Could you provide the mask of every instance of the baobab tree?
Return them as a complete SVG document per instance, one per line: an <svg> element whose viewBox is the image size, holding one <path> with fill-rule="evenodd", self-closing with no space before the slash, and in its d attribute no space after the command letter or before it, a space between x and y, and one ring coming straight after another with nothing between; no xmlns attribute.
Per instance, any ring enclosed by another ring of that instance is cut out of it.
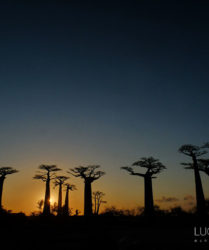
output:
<svg viewBox="0 0 209 250"><path fill-rule="evenodd" d="M55 179L54 183L55 187L57 186L59 187L58 200L58 206L57 215L62 215L62 187L64 183L68 178L69 180L69 177L65 176L56 176Z"/></svg>
<svg viewBox="0 0 209 250"><path fill-rule="evenodd" d="M55 173L56 172L62 170L55 165L43 165L43 164L38 167L38 168L43 171L39 171L39 174L37 174L32 178L34 179L43 180L41 181L46 182L46 186L45 195L44 203L43 214L46 215L50 215L50 182L51 180L56 178Z"/></svg>
<svg viewBox="0 0 209 250"><path fill-rule="evenodd" d="M207 151L203 149L207 147L207 145L205 145L201 147L189 144L184 144L186 145L182 145L179 149L179 152L184 154L184 155L188 156L192 159L192 163L180 163L185 166L186 166L185 169L193 169L194 171L195 181L196 197L197 209L197 213L200 215L204 215L206 211L205 203L205 199L203 189L200 175L199 171L199 168L198 161L200 165L200 163L201 159L198 158L207 153Z"/></svg>
<svg viewBox="0 0 209 250"><path fill-rule="evenodd" d="M80 177L80 178L84 179L84 185L85 183L84 190L84 215L87 216L92 215L92 194L91 183L98 179L105 174L103 171L97 171L97 169L101 166L97 165L90 165L86 167L82 166L76 167L73 169L69 169L71 170L67 172L69 173L76 177Z"/></svg>
<svg viewBox="0 0 209 250"><path fill-rule="evenodd" d="M99 214L99 210L102 203L107 203L107 202L103 200L103 198L105 195L106 194L100 191L96 191L94 192L93 192L94 208L94 214L97 215Z"/></svg>
<svg viewBox="0 0 209 250"><path fill-rule="evenodd" d="M140 160L133 163L132 166L138 166L144 168L145 168L148 170L144 173L142 173L134 172L133 167L129 167L125 166L126 167L121 167L121 169L128 171L130 175L134 175L139 176L144 178L144 188L145 192L144 199L145 215L149 215L149 216L154 214L154 205L153 198L152 179L157 177L155 176L158 174L163 170L167 168L159 161L159 160L152 157L142 157Z"/></svg>
<svg viewBox="0 0 209 250"><path fill-rule="evenodd" d="M76 186L72 184L67 183L65 184L66 190L65 203L63 209L63 215L68 216L69 216L69 210L70 212L69 207L69 190L73 191L76 190Z"/></svg>
<svg viewBox="0 0 209 250"><path fill-rule="evenodd" d="M1 167L0 170L0 210L2 210L2 200L3 188L4 180L5 180L7 175L11 174L16 173L19 171L15 169L14 169L11 167Z"/></svg>

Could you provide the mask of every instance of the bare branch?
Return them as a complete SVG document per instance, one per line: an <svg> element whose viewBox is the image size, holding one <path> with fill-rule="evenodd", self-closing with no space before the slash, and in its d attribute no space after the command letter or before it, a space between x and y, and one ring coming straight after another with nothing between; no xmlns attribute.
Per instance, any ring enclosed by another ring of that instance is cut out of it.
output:
<svg viewBox="0 0 209 250"><path fill-rule="evenodd" d="M92 174L93 175L89 177L94 178L92 179L96 180L103 176L104 174L105 176L105 172L101 171L97 171L96 173Z"/></svg>
<svg viewBox="0 0 209 250"><path fill-rule="evenodd" d="M38 174L37 174L32 178L35 179L39 179L45 182L47 180L46 176Z"/></svg>
<svg viewBox="0 0 209 250"><path fill-rule="evenodd" d="M131 174L129 175L135 175L143 177L145 176L145 174L137 173L133 171L132 167L124 166L125 167L121 167L121 169L125 170Z"/></svg>
<svg viewBox="0 0 209 250"><path fill-rule="evenodd" d="M123 170L126 170L127 171L131 174L135 173L134 172L132 168L133 167L124 166L120 168Z"/></svg>
<svg viewBox="0 0 209 250"><path fill-rule="evenodd" d="M184 166L186 166L183 168L188 169L194 169L193 163L189 163L181 162L183 163L179 163Z"/></svg>

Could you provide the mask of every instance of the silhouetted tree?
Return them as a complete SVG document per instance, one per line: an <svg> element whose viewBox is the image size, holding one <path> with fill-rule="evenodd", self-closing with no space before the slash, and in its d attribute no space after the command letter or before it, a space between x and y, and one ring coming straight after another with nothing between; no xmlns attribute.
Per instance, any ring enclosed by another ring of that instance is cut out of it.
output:
<svg viewBox="0 0 209 250"><path fill-rule="evenodd" d="M15 169L14 169L11 167L1 167L0 170L0 210L2 210L2 201L3 187L4 181L7 175L11 174L16 173L19 171Z"/></svg>
<svg viewBox="0 0 209 250"><path fill-rule="evenodd" d="M37 206L39 210L42 210L42 208L44 204L44 200L42 199L37 202Z"/></svg>
<svg viewBox="0 0 209 250"><path fill-rule="evenodd" d="M144 205L145 203L145 215L149 215L149 216L154 214L154 204L153 199L152 180L154 178L156 178L156 176L152 176L158 174L163 170L167 168L159 161L159 160L152 157L147 157L149 158L143 157L142 156L141 160L137 161L132 164L132 166L137 166L142 167L147 169L147 170L144 174L136 172L135 173L132 167L121 167L121 169L123 169L129 172L131 174L129 175L134 175L139 176L144 178L145 198Z"/></svg>
<svg viewBox="0 0 209 250"><path fill-rule="evenodd" d="M76 216L78 216L81 212L77 209L76 208L75 215Z"/></svg>
<svg viewBox="0 0 209 250"><path fill-rule="evenodd" d="M57 215L62 215L62 187L64 183L68 178L69 180L69 177L65 176L56 176L55 179L54 183L56 188L56 186L59 186L58 201L58 208Z"/></svg>
<svg viewBox="0 0 209 250"><path fill-rule="evenodd" d="M101 166L97 165L91 165L86 167L80 166L73 169L70 169L69 173L76 177L80 177L85 180L84 181L85 186L84 191L84 214L85 216L92 215L92 196L91 183L96 180L98 179L105 174L103 171L95 171Z"/></svg>
<svg viewBox="0 0 209 250"><path fill-rule="evenodd" d="M123 216L125 215L125 211L121 209L118 209L114 206L110 206L112 207L106 207L102 213L102 215L111 216Z"/></svg>
<svg viewBox="0 0 209 250"><path fill-rule="evenodd" d="M49 215L50 213L50 181L53 179L55 179L55 172L62 170L55 165L41 165L40 164L39 169L43 171L39 171L39 174L37 174L32 178L34 179L43 180L41 181L46 182L46 187L45 194L44 205L43 214L45 215Z"/></svg>
<svg viewBox="0 0 209 250"><path fill-rule="evenodd" d="M183 216L187 214L188 213L184 210L183 210L181 206L177 206L172 208L171 208L169 212L170 215L175 216Z"/></svg>
<svg viewBox="0 0 209 250"><path fill-rule="evenodd" d="M63 209L63 213L65 216L69 216L70 212L69 205L69 190L73 191L76 190L76 186L72 184L67 183L65 184L66 190L65 203Z"/></svg>
<svg viewBox="0 0 209 250"><path fill-rule="evenodd" d="M57 202L52 203L54 204L50 204L50 209L51 207L52 214L57 215L58 213L58 206Z"/></svg>
<svg viewBox="0 0 209 250"><path fill-rule="evenodd" d="M107 203L107 202L103 200L103 198L105 195L106 194L100 191L96 191L94 192L93 192L94 208L94 214L98 215L99 214L99 210L102 203Z"/></svg>
<svg viewBox="0 0 209 250"><path fill-rule="evenodd" d="M198 214L200 215L204 215L205 213L205 199L202 184L200 175L199 170L198 161L198 157L199 157L207 153L208 152L204 150L205 146L201 147L189 144L184 144L186 145L182 145L179 149L179 152L184 154L192 158L192 163L180 163L185 166L186 166L185 169L194 169L195 182L196 192L197 211Z"/></svg>

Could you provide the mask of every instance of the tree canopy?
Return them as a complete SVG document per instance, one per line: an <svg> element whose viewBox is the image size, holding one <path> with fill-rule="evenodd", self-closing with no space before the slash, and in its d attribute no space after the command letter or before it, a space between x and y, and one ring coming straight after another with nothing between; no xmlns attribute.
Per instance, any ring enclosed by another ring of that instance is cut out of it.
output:
<svg viewBox="0 0 209 250"><path fill-rule="evenodd" d="M179 151L179 152L191 157L195 156L198 157L203 155L207 153L207 151L203 149L207 148L207 143L204 145L199 147L199 146L194 145L190 144L186 144L181 146L178 151Z"/></svg>
<svg viewBox="0 0 209 250"><path fill-rule="evenodd" d="M19 172L19 171L11 167L1 167L0 170L0 177L5 177L7 175Z"/></svg>
<svg viewBox="0 0 209 250"><path fill-rule="evenodd" d="M95 180L99 179L99 178L105 174L105 172L101 171L96 171L99 167L100 169L100 165L90 165L86 167L82 166L76 167L72 169L71 169L67 172L76 177L80 177L84 179L91 179L92 181Z"/></svg>
<svg viewBox="0 0 209 250"><path fill-rule="evenodd" d="M55 178L54 185L56 186L64 184L64 182L68 179L70 178L66 176L56 176Z"/></svg>
<svg viewBox="0 0 209 250"><path fill-rule="evenodd" d="M33 178L34 179L40 179L45 182L49 179L52 180L50 179L55 179L56 177L54 172L56 172L62 170L55 165L45 165L43 164L38 167L38 168L43 171L38 171L38 175L37 173Z"/></svg>
<svg viewBox="0 0 209 250"><path fill-rule="evenodd" d="M152 176L158 174L167 168L159 161L159 160L152 157L143 157L138 161L137 161L132 164L133 167L128 167L129 166L122 167L120 168L127 171L132 175L144 176L147 175ZM144 168L148 169L147 170L145 174L136 172L133 169L133 168L134 166L138 166Z"/></svg>

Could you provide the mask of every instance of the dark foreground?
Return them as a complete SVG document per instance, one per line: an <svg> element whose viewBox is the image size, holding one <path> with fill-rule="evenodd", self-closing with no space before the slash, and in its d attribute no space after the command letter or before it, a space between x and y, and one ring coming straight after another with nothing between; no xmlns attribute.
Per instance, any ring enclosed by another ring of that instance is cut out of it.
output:
<svg viewBox="0 0 209 250"><path fill-rule="evenodd" d="M144 217L112 216L101 216L86 218L79 216L64 218L53 217L49 218L39 217L25 217L23 214L14 215L0 216L0 227L1 231L0 238L1 245L0 249L74 249L72 250L81 249L104 249L127 250L137 249L144 250L152 250L187 249L209 249L209 235L203 236L194 236L194 227L196 227L197 233L202 229L209 228L209 217L201 221L194 216L183 217L173 216L158 217L150 219Z"/></svg>

